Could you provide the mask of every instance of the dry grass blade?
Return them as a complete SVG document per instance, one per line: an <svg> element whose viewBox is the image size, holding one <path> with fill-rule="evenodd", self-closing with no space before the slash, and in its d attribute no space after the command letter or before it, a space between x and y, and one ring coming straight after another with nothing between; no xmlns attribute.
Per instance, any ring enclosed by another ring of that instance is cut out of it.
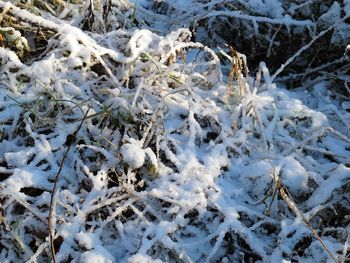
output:
<svg viewBox="0 0 350 263"><path fill-rule="evenodd" d="M275 184L275 189L278 189L280 194L282 198L287 204L289 208L293 211L296 216L301 218L306 225L311 231L316 239L320 242L322 246L332 259L335 263L339 263L339 262L327 246L322 240L316 231L311 225L310 223L296 204L289 196L288 192L283 186L281 179L278 175L276 168L274 166L270 160L270 163L274 171L274 177L273 177L276 183ZM265 214L267 214L270 209L274 199L277 192L275 190L271 202Z"/></svg>
<svg viewBox="0 0 350 263"><path fill-rule="evenodd" d="M57 186L58 180L63 168L64 163L71 148L71 147L76 139L76 136L81 128L83 123L85 120L87 116L90 109L90 107L86 112L77 129L76 130L73 134L68 136L66 142L68 145L64 153L60 164L59 169L55 176L54 184L53 189L51 195L49 211L48 220L48 228L50 243L50 247L52 256L54 263L56 263L56 257L54 245L54 229L52 229L52 216L54 205L53 206L54 202L55 195L57 191Z"/></svg>
<svg viewBox="0 0 350 263"><path fill-rule="evenodd" d="M243 68L246 72L246 76L248 73L248 69L246 63L239 53L231 46L229 46L230 49L232 54L231 61L231 68L229 72L228 78L227 89L227 97L228 97L232 96L233 86L233 82L235 79L238 83L239 92L238 93L239 97L244 95L245 86L245 82L243 78L242 79L242 74Z"/></svg>
<svg viewBox="0 0 350 263"><path fill-rule="evenodd" d="M320 242L322 246L332 259L335 263L339 263L339 262L329 249L325 243L322 240L316 231L311 225L307 219L300 210L295 203L289 196L287 191L282 185L279 190L282 198L287 204L290 209L299 217L303 220L303 221L312 232L315 238Z"/></svg>

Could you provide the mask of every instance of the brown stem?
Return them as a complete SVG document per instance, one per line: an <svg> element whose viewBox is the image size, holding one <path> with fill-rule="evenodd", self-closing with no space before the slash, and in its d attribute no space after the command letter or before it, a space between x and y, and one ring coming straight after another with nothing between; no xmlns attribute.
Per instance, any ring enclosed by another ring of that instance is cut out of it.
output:
<svg viewBox="0 0 350 263"><path fill-rule="evenodd" d="M51 195L50 205L49 209L48 220L48 228L50 243L51 253L53 258L53 262L56 263L56 256L54 246L54 229L53 229L51 224L52 220L53 206L54 198L57 191L57 186L58 180L63 168L64 163L67 157L69 151L72 145L76 138L77 133L78 133L81 128L83 123L86 118L90 108L86 111L86 112L77 129L73 134L68 136L67 138L68 146L65 151L61 161L60 164L58 172L56 173L53 188Z"/></svg>

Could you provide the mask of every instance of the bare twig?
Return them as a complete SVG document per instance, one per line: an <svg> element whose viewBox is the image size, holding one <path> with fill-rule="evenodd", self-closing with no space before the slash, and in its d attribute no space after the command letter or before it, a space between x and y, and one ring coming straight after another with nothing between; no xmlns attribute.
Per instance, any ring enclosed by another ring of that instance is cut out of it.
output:
<svg viewBox="0 0 350 263"><path fill-rule="evenodd" d="M8 2L0 1L0 9L5 10L7 10L7 13L13 16L18 18L22 21L42 27L48 29L52 31L57 32L59 31L59 25L53 22L43 18L35 15L25 10L19 8L15 6Z"/></svg>

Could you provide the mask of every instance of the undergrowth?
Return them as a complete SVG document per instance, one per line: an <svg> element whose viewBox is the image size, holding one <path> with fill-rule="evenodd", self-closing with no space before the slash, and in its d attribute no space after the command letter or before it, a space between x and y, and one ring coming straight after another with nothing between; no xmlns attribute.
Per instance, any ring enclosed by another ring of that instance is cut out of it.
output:
<svg viewBox="0 0 350 263"><path fill-rule="evenodd" d="M281 86L283 78L291 77L285 69L288 65L301 65L296 56L280 68L284 75L270 73L264 62L249 74L249 57L242 54L243 39L225 40L225 33L219 37L229 44L216 48L193 40L200 27L218 35L218 22L223 16L235 17L235 23L254 20L258 25L257 38L261 37L260 27L279 38L274 29L307 26L310 34L302 43L303 47L320 32L313 30L314 22L282 17L268 13L259 13L243 1L193 1L193 9L181 10L181 6L171 6L167 0L134 4L125 1L91 0L87 1L24 1L0 2L0 205L0 262L309 262L348 261L349 249L350 134L347 91L327 90L340 80L347 84L345 56L336 72L326 72L310 79L310 87L289 91ZM173 13L173 20L180 21L193 29L169 28L166 16ZM286 1L289 11L316 4L307 1L294 5ZM270 57L276 57L278 52L271 43ZM306 73L318 74L319 70L307 68Z"/></svg>

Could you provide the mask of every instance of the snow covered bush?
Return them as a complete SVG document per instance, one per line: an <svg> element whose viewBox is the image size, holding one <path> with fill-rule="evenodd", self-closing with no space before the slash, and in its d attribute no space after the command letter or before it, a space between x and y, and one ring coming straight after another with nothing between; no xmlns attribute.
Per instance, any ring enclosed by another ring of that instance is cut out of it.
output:
<svg viewBox="0 0 350 263"><path fill-rule="evenodd" d="M136 5L136 12L138 20L157 29L166 28L170 30L180 27L189 27L193 33L193 39L215 48L228 44L247 56L251 70L257 71L261 61L265 61L270 69L275 70L309 41L313 39L318 40L306 50L299 55L285 70L283 76L277 79L291 86L299 86L302 82L312 86L313 79L326 78L338 83L349 72L348 59L343 57L344 50L350 39L349 20L349 1L318 1L298 0L294 1L286 0L251 0L247 1L237 0L231 0L203 1L199 0L179 1L162 0L154 1L135 1ZM150 15L150 10L156 11L157 15Z"/></svg>
<svg viewBox="0 0 350 263"><path fill-rule="evenodd" d="M249 33L249 24L259 33L262 22L268 29L276 25L296 29L305 28L314 33L315 21L299 20L287 14L301 12L314 5L308 1L225 1L125 1L91 0L87 1L0 1L1 42L0 59L0 262L308 262L347 261L349 252L350 117L347 108L349 98L331 88L336 84L327 78L308 83L309 87L286 90L284 85L288 75L275 81L279 74L270 74L264 63L260 63L256 74L248 74L249 60L234 48L209 46L199 42L199 33L217 32L216 20L231 17ZM325 15L339 19L339 14L348 9L348 2L320 5L320 21L331 21ZM11 30L23 44L17 45L3 33ZM348 68L346 63L335 78L347 82L344 75ZM280 68L280 73L298 57L298 52L293 59ZM244 46L243 39L237 38L235 47Z"/></svg>

